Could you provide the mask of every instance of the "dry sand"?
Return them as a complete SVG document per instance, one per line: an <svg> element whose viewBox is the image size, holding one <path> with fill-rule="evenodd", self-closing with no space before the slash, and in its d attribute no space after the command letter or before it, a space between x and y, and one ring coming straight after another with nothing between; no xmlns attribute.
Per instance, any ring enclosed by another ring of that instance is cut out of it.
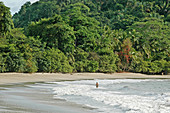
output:
<svg viewBox="0 0 170 113"><path fill-rule="evenodd" d="M53 73L34 73L30 74L22 73L0 73L0 85L5 84L15 84L19 83L34 82L39 82L56 81L60 81L77 80L95 79L170 79L170 75L148 75L137 73L115 73L111 74L97 73L75 73L71 74Z"/></svg>

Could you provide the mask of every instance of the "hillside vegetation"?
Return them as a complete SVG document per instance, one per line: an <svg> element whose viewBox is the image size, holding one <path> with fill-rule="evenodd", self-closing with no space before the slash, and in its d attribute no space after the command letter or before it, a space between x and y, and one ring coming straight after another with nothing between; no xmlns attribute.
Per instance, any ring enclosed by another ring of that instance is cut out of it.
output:
<svg viewBox="0 0 170 113"><path fill-rule="evenodd" d="M19 12L11 16L9 9L0 1L0 27L1 25L0 34L0 72L26 72L30 73L35 72L61 72L65 73L70 72L102 72L107 73L128 71L133 72L137 72L151 74L160 74L162 73L167 74L170 70L170 21L169 0L41 0L32 4L30 2L26 2L21 8Z"/></svg>

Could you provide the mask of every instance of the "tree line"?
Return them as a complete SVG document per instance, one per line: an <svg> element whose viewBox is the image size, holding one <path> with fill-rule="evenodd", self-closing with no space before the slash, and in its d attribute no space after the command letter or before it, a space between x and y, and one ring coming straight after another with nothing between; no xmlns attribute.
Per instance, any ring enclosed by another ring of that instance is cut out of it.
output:
<svg viewBox="0 0 170 113"><path fill-rule="evenodd" d="M101 72L108 73L128 71L133 72L137 72L149 74L158 74L163 73L167 74L170 70L170 48L169 7L169 0L92 0L41 0L32 4L30 2L26 2L21 8L19 12L11 16L9 9L0 1L0 68L0 72L26 72L30 73L37 72L61 72L65 73L78 72Z"/></svg>

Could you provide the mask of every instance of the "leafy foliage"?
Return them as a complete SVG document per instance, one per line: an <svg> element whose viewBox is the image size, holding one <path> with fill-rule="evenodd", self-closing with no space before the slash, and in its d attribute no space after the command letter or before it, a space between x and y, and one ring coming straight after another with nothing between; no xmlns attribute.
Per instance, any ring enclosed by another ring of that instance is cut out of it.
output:
<svg viewBox="0 0 170 113"><path fill-rule="evenodd" d="M3 35L8 32L9 32L12 27L13 29L13 22L11 18L11 14L8 7L6 7L1 1L0 4L0 39L2 34Z"/></svg>
<svg viewBox="0 0 170 113"><path fill-rule="evenodd" d="M75 37L73 30L73 28L71 27L63 21L61 16L57 15L52 18L44 19L36 23L31 23L28 28L28 35L30 36L39 37L39 38L44 44L44 42L48 45L46 46L51 48L53 47L57 48L63 51L64 52L73 52L75 45L74 43Z"/></svg>
<svg viewBox="0 0 170 113"><path fill-rule="evenodd" d="M150 74L159 74L163 73L166 74L170 72L170 48L169 7L169 0L40 0L32 4L30 2L26 2L21 8L19 12L13 15L12 19L8 8L0 1L0 68L0 72L25 72L29 73L36 72L62 72L66 73L77 72L101 72L108 73L126 71L138 72ZM17 28L13 28L13 21L15 26Z"/></svg>
<svg viewBox="0 0 170 113"><path fill-rule="evenodd" d="M60 50L52 48L53 49L49 49L45 51L38 53L40 54L37 58L39 71L42 72L72 72L73 70L74 69L70 66L67 58Z"/></svg>

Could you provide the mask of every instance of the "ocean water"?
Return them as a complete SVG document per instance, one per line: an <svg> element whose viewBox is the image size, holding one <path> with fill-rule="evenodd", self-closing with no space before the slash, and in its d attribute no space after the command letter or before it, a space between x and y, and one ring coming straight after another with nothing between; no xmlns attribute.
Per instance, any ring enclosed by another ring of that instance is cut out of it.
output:
<svg viewBox="0 0 170 113"><path fill-rule="evenodd" d="M170 113L170 80L154 79L115 79L113 80L87 80L75 81L53 82L48 82L44 84L38 84L33 87L42 87L47 89L51 89L53 96L54 99L63 99L69 102L72 102L77 104L84 105L90 107L95 108L94 111L100 113ZM97 89L95 85L97 81L99 83L99 87Z"/></svg>

